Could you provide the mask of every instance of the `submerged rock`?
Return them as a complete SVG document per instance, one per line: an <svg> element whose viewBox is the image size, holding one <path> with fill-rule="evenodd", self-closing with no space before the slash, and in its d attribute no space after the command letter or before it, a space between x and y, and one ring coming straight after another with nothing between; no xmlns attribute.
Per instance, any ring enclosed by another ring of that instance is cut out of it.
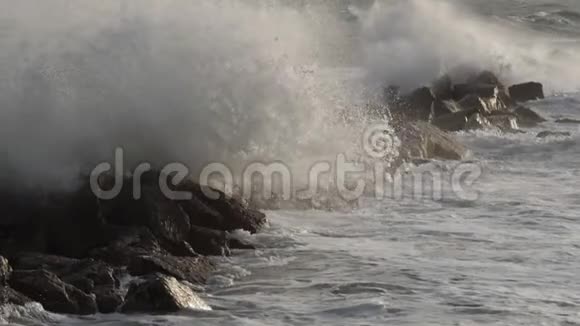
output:
<svg viewBox="0 0 580 326"><path fill-rule="evenodd" d="M136 313L140 312L151 313L158 313L177 312L181 310L212 310L199 296L195 294L191 288L172 277L157 274L148 276L141 282L131 284L121 311L128 313Z"/></svg>
<svg viewBox="0 0 580 326"><path fill-rule="evenodd" d="M571 136L571 133L569 132L561 132L547 131L543 131L537 134L537 138L557 137L566 137Z"/></svg>
<svg viewBox="0 0 580 326"><path fill-rule="evenodd" d="M526 83L513 85L508 89L510 97L517 102L524 102L532 100L544 99L545 98L542 84L537 82L528 82Z"/></svg>
<svg viewBox="0 0 580 326"><path fill-rule="evenodd" d="M565 124L580 124L580 120L571 119L567 118L562 118L564 119L559 119L555 120L556 123Z"/></svg>

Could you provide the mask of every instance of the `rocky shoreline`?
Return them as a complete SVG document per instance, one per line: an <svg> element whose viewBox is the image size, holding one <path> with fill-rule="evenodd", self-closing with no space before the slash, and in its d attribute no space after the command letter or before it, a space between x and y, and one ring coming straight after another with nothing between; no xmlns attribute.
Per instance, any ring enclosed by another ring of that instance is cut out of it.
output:
<svg viewBox="0 0 580 326"><path fill-rule="evenodd" d="M191 181L183 182L172 189L192 193L190 200L170 200L160 190L158 181L165 176L157 172L148 172L141 177L141 198L134 200L132 191L133 179L125 177L121 194L110 200L99 200L90 189L88 177L84 179L83 186L78 191L52 194L15 193L11 190L0 191L0 201L5 209L0 224L0 304L24 305L30 302L40 302L46 310L57 313L85 315L99 313L158 313L178 311L184 309L211 309L193 290L204 284L216 267L209 256L230 255L230 249L254 249L252 245L233 238L230 232L241 229L256 234L266 222L266 216L257 209L275 209L284 206L274 200L266 204L220 193L216 200L207 197L204 187ZM520 128L536 127L546 120L522 103L544 98L543 84L532 82L507 87L491 72L483 71L458 84L445 75L426 87L421 87L406 95L399 94L397 87L387 87L382 115L387 115L401 143L397 164L435 159L464 160L471 155L470 151L455 139L451 132L487 129L508 133L524 133ZM326 196L328 202L300 204L306 209L333 209L332 196ZM536 137L565 136L564 132L542 131ZM127 276L138 277L126 285ZM355 203L346 203L346 207L355 207ZM576 123L565 119L559 123Z"/></svg>
<svg viewBox="0 0 580 326"><path fill-rule="evenodd" d="M239 229L255 233L266 223L266 216L259 211L248 208L238 201L221 193L218 199L212 200L205 196L202 186L189 181L179 184L175 190L192 192L192 199L179 201L167 199L160 190L156 181L161 176L157 173L151 173L142 180L142 197L136 201L131 195L132 178L124 179L123 192L113 200L99 200L90 190L87 182L85 187L75 192L46 195L16 195L7 191L2 192L0 200L6 209L0 228L0 305L6 304L23 305L29 302L40 302L46 310L57 313L85 315L98 313L135 312L154 313L171 312L183 309L210 309L191 289L203 285L216 267L208 255L228 255L233 248L251 249L252 245L241 242L231 237L230 232ZM123 281L128 275L140 277L125 287Z"/></svg>

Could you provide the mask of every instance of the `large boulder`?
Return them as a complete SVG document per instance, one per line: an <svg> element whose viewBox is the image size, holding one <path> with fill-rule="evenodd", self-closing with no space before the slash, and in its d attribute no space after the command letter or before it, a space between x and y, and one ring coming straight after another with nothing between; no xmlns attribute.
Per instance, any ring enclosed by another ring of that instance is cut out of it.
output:
<svg viewBox="0 0 580 326"><path fill-rule="evenodd" d="M10 280L10 286L30 298L42 304L46 310L57 313L86 315L91 314L95 314L98 310L95 296L87 294L74 286L64 282L60 278L54 274L45 270L16 270Z"/></svg>
<svg viewBox="0 0 580 326"><path fill-rule="evenodd" d="M519 127L516 116L512 114L497 114L491 115L486 117L491 124L499 129L504 132L511 132L518 131Z"/></svg>
<svg viewBox="0 0 580 326"><path fill-rule="evenodd" d="M448 114L451 114L459 112L463 110L455 101L451 100L437 100L434 104L433 108L434 116L435 120L438 117Z"/></svg>
<svg viewBox="0 0 580 326"><path fill-rule="evenodd" d="M467 130L478 130L494 128L491 122L484 116L479 113L474 113L468 120L465 126L466 131Z"/></svg>
<svg viewBox="0 0 580 326"><path fill-rule="evenodd" d="M532 100L544 99L544 93L542 84L537 82L528 82L526 83L513 85L508 89L510 97L517 102L524 102Z"/></svg>
<svg viewBox="0 0 580 326"><path fill-rule="evenodd" d="M212 310L199 296L195 294L191 288L172 277L158 274L149 276L140 282L132 283L127 294L125 302L121 310L126 313L160 313L177 312L183 310Z"/></svg>
<svg viewBox="0 0 580 326"><path fill-rule="evenodd" d="M453 132L457 131L464 130L469 117L475 113L468 111L458 111L460 112L451 113L435 118L432 123L439 128L443 130Z"/></svg>
<svg viewBox="0 0 580 326"><path fill-rule="evenodd" d="M432 91L430 87L422 87L415 90L411 93L404 97L402 107L400 108L401 112L405 119L412 121L427 121L431 120L433 113L433 104L436 100L435 96Z"/></svg>
<svg viewBox="0 0 580 326"><path fill-rule="evenodd" d="M449 134L443 131L435 126L425 122L417 122L408 125L402 129L401 139L402 143L401 147L403 150L402 154L404 159L429 159L434 158L452 160L462 160L469 157L471 153L465 146L457 141Z"/></svg>
<svg viewBox="0 0 580 326"><path fill-rule="evenodd" d="M188 240L195 252L203 255L228 256L230 253L227 235L225 231L216 230L197 226L193 226L190 231L189 240Z"/></svg>
<svg viewBox="0 0 580 326"><path fill-rule="evenodd" d="M518 124L523 127L533 127L541 123L547 121L538 114L532 110L526 107L522 106L518 106L513 112L517 116Z"/></svg>
<svg viewBox="0 0 580 326"><path fill-rule="evenodd" d="M81 260L57 256L47 255L35 253L22 254L17 260L16 258L14 265L16 269L25 270L45 270L53 273L64 282L74 286L86 293L92 293L96 295L96 299L99 313L108 313L115 312L118 307L122 304L122 298L119 279L120 271L115 270L113 267L102 261L91 259L85 259Z"/></svg>
<svg viewBox="0 0 580 326"><path fill-rule="evenodd" d="M243 203L236 199L228 196L222 192L211 188L190 182L186 182L179 186L179 190L191 192L193 196L191 200L180 201L180 204L185 212L189 215L192 226L193 225L224 231L244 230L255 234L266 222L265 214L253 209L246 207ZM217 198L212 198L207 194L214 194Z"/></svg>
<svg viewBox="0 0 580 326"><path fill-rule="evenodd" d="M177 279L187 281L193 284L205 284L211 273L215 271L215 265L211 260L206 257L201 256L195 257L176 257L176 256L154 253L135 257L128 266L129 273L134 276L142 276L154 273L160 273L176 277Z"/></svg>

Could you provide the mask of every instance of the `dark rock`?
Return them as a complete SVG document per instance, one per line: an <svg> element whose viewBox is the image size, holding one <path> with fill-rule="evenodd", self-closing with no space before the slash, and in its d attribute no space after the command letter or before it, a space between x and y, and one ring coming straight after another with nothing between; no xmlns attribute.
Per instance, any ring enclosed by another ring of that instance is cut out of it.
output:
<svg viewBox="0 0 580 326"><path fill-rule="evenodd" d="M190 233L189 242L194 250L199 254L206 255L226 256L230 254L227 239L226 232L197 226L192 226Z"/></svg>
<svg viewBox="0 0 580 326"><path fill-rule="evenodd" d="M538 132L537 138L557 137L567 137L571 136L571 133L569 132L559 132L547 131L543 131L539 133Z"/></svg>
<svg viewBox="0 0 580 326"><path fill-rule="evenodd" d="M7 304L19 305L21 306L26 304L32 302L32 300L24 295L13 289L7 286L0 286L0 306Z"/></svg>
<svg viewBox="0 0 580 326"><path fill-rule="evenodd" d="M540 123L547 121L538 114L532 110L526 107L519 106L513 111L517 118L518 122L520 126L525 127L533 127Z"/></svg>
<svg viewBox="0 0 580 326"><path fill-rule="evenodd" d="M451 132L457 131L464 130L469 116L473 115L473 113L468 111L459 111L461 112L450 113L439 117L433 120L432 124L445 131L453 131Z"/></svg>
<svg viewBox="0 0 580 326"><path fill-rule="evenodd" d="M490 114L492 110L488 108L488 107L485 101L479 97L475 95L468 95L456 103L462 108L462 110L470 113L474 113L478 112L482 114Z"/></svg>
<svg viewBox="0 0 580 326"><path fill-rule="evenodd" d="M456 102L452 100L448 100L444 101L437 100L434 104L433 111L434 109L434 118L436 118L447 114L451 114L456 113L462 111L462 109Z"/></svg>
<svg viewBox="0 0 580 326"><path fill-rule="evenodd" d="M453 85L451 77L448 75L444 75L433 81L431 89L432 93L436 99L442 101L451 100L453 97Z"/></svg>
<svg viewBox="0 0 580 326"><path fill-rule="evenodd" d="M435 98L430 88L426 87L422 87L417 89L410 94L406 96L404 100L406 104L404 109L403 114L405 118L411 121L430 121L433 115L433 105Z"/></svg>
<svg viewBox="0 0 580 326"><path fill-rule="evenodd" d="M252 244L237 238L228 235L229 248L234 249L251 250L255 250L256 246Z"/></svg>
<svg viewBox="0 0 580 326"><path fill-rule="evenodd" d="M544 96L543 86L541 83L533 82L529 82L527 83L519 84L511 86L508 90L510 96L514 101L519 102L524 102L532 100L542 99L546 98Z"/></svg>
<svg viewBox="0 0 580 326"><path fill-rule="evenodd" d="M16 270L13 275L10 281L11 287L34 300L42 304L45 309L52 312L59 313L85 315L97 313L97 306L95 296L87 294L75 287L62 281L58 276L45 270Z"/></svg>
<svg viewBox="0 0 580 326"><path fill-rule="evenodd" d="M517 122L517 116L510 114L497 114L491 115L486 117L489 122L494 126L505 132L511 132L509 131L519 130L519 126Z"/></svg>
<svg viewBox="0 0 580 326"><path fill-rule="evenodd" d="M111 211L106 218L109 224L130 227L147 227L156 238L160 240L162 244L166 243L170 246L175 245L187 240L189 233L190 224L189 217L177 202L169 199L165 196L157 185L151 185L143 180L141 188L141 198L136 200L131 192L124 193L116 199L116 203L112 203Z"/></svg>
<svg viewBox="0 0 580 326"><path fill-rule="evenodd" d="M38 217L46 220L45 226L46 252L57 255L63 256L80 258L85 257L88 251L102 243L102 232L104 225L100 212L98 200L91 190L88 183L73 194L61 194L59 201L54 201L49 210L51 212L49 217Z"/></svg>
<svg viewBox="0 0 580 326"><path fill-rule="evenodd" d="M180 185L180 190L192 192L193 198L189 201L180 201L181 205L190 218L191 224L212 229L227 231L232 231L240 229L255 233L266 223L266 219L265 214L253 209L248 208L239 201L233 198L230 198L220 191L189 182ZM217 199L210 198L206 194L215 194Z"/></svg>
<svg viewBox="0 0 580 326"><path fill-rule="evenodd" d="M204 284L207 280L209 276L215 269L215 265L207 258L202 256L196 257L177 257L169 255L159 254L150 254L134 258L128 266L128 270L132 276L142 276L154 273L161 273L175 277L180 280L184 280L194 284Z"/></svg>
<svg viewBox="0 0 580 326"><path fill-rule="evenodd" d="M92 292L95 286L116 286L119 282L115 277L115 272L113 268L104 262L92 259L86 259L82 260L56 256L33 253L25 254L15 260L14 265L16 269L23 270L34 270L43 269L55 274L65 282L73 285L86 292Z"/></svg>
<svg viewBox="0 0 580 326"><path fill-rule="evenodd" d="M497 86L492 84L458 84L454 86L453 99L460 100L469 95L474 95L481 98L494 98L498 96L499 90Z"/></svg>
<svg viewBox="0 0 580 326"><path fill-rule="evenodd" d="M479 113L474 113L468 120L465 126L466 131L467 130L475 130L488 129L493 127L493 126L489 120L484 116Z"/></svg>
<svg viewBox="0 0 580 326"><path fill-rule="evenodd" d="M12 272L12 268L9 263L7 259L1 256L0 257L0 286L4 286L7 282L10 277Z"/></svg>
<svg viewBox="0 0 580 326"><path fill-rule="evenodd" d="M191 309L198 310L212 310L199 296L195 294L191 288L172 277L157 274L149 276L142 282L131 284L121 311L128 313L160 313L177 312L181 310Z"/></svg>
<svg viewBox="0 0 580 326"><path fill-rule="evenodd" d="M99 312L104 313L114 312L122 303L117 300L124 298L122 297L120 287L120 282L116 276L116 272L113 267L101 261L90 259L80 260L57 256L46 255L34 253L24 254L15 261L16 268L22 270L45 270L54 274L64 282L73 286L86 293L95 293ZM114 308L110 307L116 304Z"/></svg>
<svg viewBox="0 0 580 326"><path fill-rule="evenodd" d="M93 292L96 296L96 301L98 308L99 312L105 314L117 312L117 311L124 303L124 297L121 292L117 288L108 286L97 286Z"/></svg>
<svg viewBox="0 0 580 326"><path fill-rule="evenodd" d="M148 228L142 227L124 227L111 229L109 234L110 242L108 246L96 249L90 252L89 256L106 262L115 266L121 267L129 265L133 259L142 255L157 253L161 253L170 254L162 248L155 237Z"/></svg>
<svg viewBox="0 0 580 326"><path fill-rule="evenodd" d="M564 119L559 119L555 120L556 123L567 124L580 124L580 120L571 119L567 118L562 118Z"/></svg>

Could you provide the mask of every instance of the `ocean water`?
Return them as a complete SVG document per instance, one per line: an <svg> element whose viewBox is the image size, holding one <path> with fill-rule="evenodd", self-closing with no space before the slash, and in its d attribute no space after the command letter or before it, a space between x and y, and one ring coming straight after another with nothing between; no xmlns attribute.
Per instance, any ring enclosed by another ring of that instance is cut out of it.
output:
<svg viewBox="0 0 580 326"><path fill-rule="evenodd" d="M456 60L469 63L498 64L505 68L506 78L517 80L526 78L544 81L550 94L547 99L528 104L550 121L523 134L500 134L492 132L460 133L456 136L474 152L470 163L480 168L483 174L466 191L477 196L467 201L461 193L446 191L439 197L427 192L418 196L388 197L381 200L365 198L358 210L346 212L307 211L267 211L271 224L259 235L240 234L258 245L258 251L237 251L232 257L219 259L220 268L207 284L204 297L213 308L212 312L184 312L169 316L123 315L118 314L78 317L57 315L46 312L38 305L0 310L0 321L24 325L377 325L580 325L580 222L577 215L580 210L580 126L553 123L558 118L580 118L580 78L578 65L580 37L580 2L573 0L479 0L438 2L425 0L407 2L383 1L381 7L372 9L371 1L348 8L349 3L317 2L316 6L328 6L349 34L348 40L335 40L327 32L334 49L345 49L319 67L313 64L307 74L308 86L319 92L333 80L354 97L364 94L373 80L384 79L419 84L434 71ZM569 131L572 136L538 139L535 135L542 130ZM445 172L452 171L457 162L434 162L426 166ZM347 106L331 86L324 94ZM308 6L308 2L287 0L285 6ZM248 99L247 89L242 89L243 102L266 104ZM465 38L458 36L481 37L462 47ZM446 48L428 48L439 42ZM434 56L440 59L434 69ZM384 17L401 19L384 21Z"/></svg>

